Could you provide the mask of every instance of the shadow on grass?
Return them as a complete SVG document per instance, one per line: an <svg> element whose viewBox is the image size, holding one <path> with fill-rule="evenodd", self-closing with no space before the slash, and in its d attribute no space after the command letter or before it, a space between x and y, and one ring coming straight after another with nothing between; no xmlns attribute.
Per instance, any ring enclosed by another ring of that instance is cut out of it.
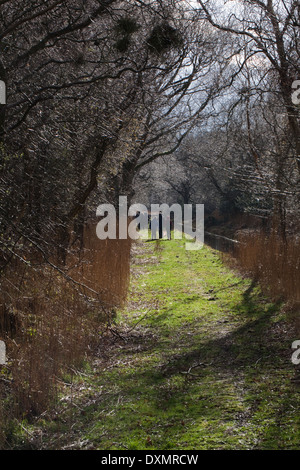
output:
<svg viewBox="0 0 300 470"><path fill-rule="evenodd" d="M244 447L238 442L240 428L248 424L254 416L253 426L257 428L257 433L261 448L281 448L288 444L288 436L283 437L280 427L284 426L287 433L293 396L285 390L281 390L287 358L285 345L280 338L272 335L271 320L280 308L280 303L272 304L258 315L258 309L251 294L255 285L252 285L244 292L242 306L253 318L253 306L255 318L248 321L243 325L230 331L225 331L220 337L201 341L198 347L188 352L170 354L164 364L154 364L150 362L138 371L127 371L119 376L120 383L124 384L124 394L130 398L131 404L141 400L147 404L146 409L137 414L139 420L149 414L163 431L164 426L160 421L165 421L165 432L170 442L177 439L179 434L193 432L193 427L198 423L198 433L204 440L208 430L201 427L203 423L213 425L214 429L211 435L212 442L206 446L234 448ZM239 403L246 383L251 396L244 407ZM194 421L184 431L180 430L179 420ZM236 427L226 438L226 431L230 423ZM153 345L158 354L160 343ZM173 424L168 428L167 424L172 416ZM217 444L223 435L223 444ZM132 430L136 420L132 417ZM266 375L271 383L266 382Z"/></svg>
<svg viewBox="0 0 300 470"><path fill-rule="evenodd" d="M272 319L280 310L281 306L281 302L274 303L267 306L259 304L255 296L250 296L257 283L253 282L246 290L243 295L243 301L232 310L232 314L239 313L250 319L237 328L232 327L229 322L227 323L216 332L216 338L212 339L199 339L199 346L186 353L176 354L170 358L168 362L163 369L164 376L170 376L175 373L181 372L189 368L197 361L202 364L224 371L228 370L230 373L234 373L235 369L241 367L250 367L258 362L271 365L269 366L274 368L274 364L282 360L282 353L286 350L286 346L280 338L273 338L270 323Z"/></svg>
<svg viewBox="0 0 300 470"><path fill-rule="evenodd" d="M135 359L133 363L112 369L108 374L104 374L99 383L103 389L100 400L91 405L80 418L84 431L99 449L108 449L112 446L131 449L214 449L275 448L294 447L298 445L288 439L288 430L291 425L291 405L295 405L293 394L283 386L282 379L285 373L285 340L273 334L273 319L280 309L280 304L260 305L252 283L244 292L241 303L234 307L235 312L245 316L245 322L238 327L226 323L214 331L216 338L208 338L202 330L203 322L193 333L196 337L191 342L188 336L182 351L163 337L145 339L142 335L129 348ZM119 353L119 358L128 358L128 350L125 346ZM184 334L189 325L185 325L181 332L179 327L174 333ZM141 343L139 362L135 349ZM295 420L291 426L298 426Z"/></svg>

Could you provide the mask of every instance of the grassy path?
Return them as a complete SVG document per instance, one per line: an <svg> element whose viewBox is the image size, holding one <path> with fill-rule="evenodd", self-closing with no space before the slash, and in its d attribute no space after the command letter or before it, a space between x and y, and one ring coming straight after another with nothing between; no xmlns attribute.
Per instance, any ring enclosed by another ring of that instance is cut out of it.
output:
<svg viewBox="0 0 300 470"><path fill-rule="evenodd" d="M293 380L297 371L291 360L291 343L296 337L280 305L271 303L250 280L243 279L224 266L215 252L207 247L195 252L185 251L182 241L162 241L159 246L154 242L136 244L132 267L132 285L127 310L120 315L113 334L102 338L97 358L83 373L79 373L71 386L66 386L66 392L56 416L38 421L31 430L32 441L40 448L91 449L198 449L300 449L299 387Z"/></svg>

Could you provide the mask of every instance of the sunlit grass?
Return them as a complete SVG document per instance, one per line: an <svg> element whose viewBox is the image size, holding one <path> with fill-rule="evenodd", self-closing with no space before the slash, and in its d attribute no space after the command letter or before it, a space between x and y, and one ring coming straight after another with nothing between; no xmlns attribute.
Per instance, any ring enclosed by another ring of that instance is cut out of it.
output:
<svg viewBox="0 0 300 470"><path fill-rule="evenodd" d="M56 425L43 423L45 430L44 448L68 447L118 450L153 449L158 450L179 449L299 449L299 419L297 411L300 401L298 390L290 381L296 371L290 360L291 337L280 304L272 303L250 279L240 277L223 264L217 253L207 247L193 252L185 250L184 240L137 243L128 307L119 314L119 322L116 327L123 336L108 352L108 358L100 356L84 377L79 377L75 386L82 389L76 400L76 408L71 408L67 403ZM70 420L70 424L63 433L60 427Z"/></svg>

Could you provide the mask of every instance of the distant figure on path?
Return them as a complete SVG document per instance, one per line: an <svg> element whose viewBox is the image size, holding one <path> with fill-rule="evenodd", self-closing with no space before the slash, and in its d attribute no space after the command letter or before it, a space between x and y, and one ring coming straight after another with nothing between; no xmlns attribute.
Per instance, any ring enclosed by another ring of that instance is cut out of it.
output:
<svg viewBox="0 0 300 470"><path fill-rule="evenodd" d="M151 232L151 238L152 240L163 239L164 237L164 230L162 229L166 228L166 238L170 240L171 239L170 230L170 224L166 223L165 223L162 213L160 213L157 215L151 214L150 224ZM158 233L158 238L157 235L157 231Z"/></svg>

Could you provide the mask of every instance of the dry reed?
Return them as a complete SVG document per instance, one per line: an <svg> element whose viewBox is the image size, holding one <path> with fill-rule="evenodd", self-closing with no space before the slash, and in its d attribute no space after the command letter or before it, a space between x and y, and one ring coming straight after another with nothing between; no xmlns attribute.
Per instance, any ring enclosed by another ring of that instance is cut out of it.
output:
<svg viewBox="0 0 300 470"><path fill-rule="evenodd" d="M130 240L99 240L95 233L95 224L89 223L85 229L83 248L69 253L66 266L60 271L47 264L36 264L32 252L30 257L31 264L25 264L17 259L9 265L1 279L0 306L0 339L6 342L8 357L8 365L0 367L0 371L9 385L10 405L15 417L36 415L47 409L48 403L57 396L58 382L66 371L81 364L87 353L99 340L99 332L106 324L112 311L124 304L128 289L130 269Z"/></svg>
<svg viewBox="0 0 300 470"><path fill-rule="evenodd" d="M272 298L287 300L296 304L300 304L300 239L296 237L290 237L285 241L280 238L274 233L267 234L262 231L250 231L239 235L240 244L236 252L238 261L243 270L259 282Z"/></svg>

